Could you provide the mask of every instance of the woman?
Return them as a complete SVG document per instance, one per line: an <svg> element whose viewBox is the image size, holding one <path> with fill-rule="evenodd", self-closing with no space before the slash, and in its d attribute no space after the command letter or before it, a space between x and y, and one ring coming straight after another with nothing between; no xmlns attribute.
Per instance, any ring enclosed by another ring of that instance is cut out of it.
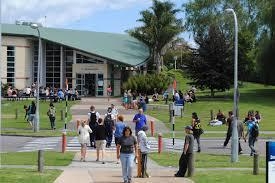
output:
<svg viewBox="0 0 275 183"><path fill-rule="evenodd" d="M93 133L92 132L91 128L87 125L85 120L81 121L81 125L78 128L78 136L79 142L81 145L81 157L80 161L85 161L87 145L88 144L90 139L89 134L89 133Z"/></svg>
<svg viewBox="0 0 275 183"><path fill-rule="evenodd" d="M132 181L132 170L134 162L134 158L138 157L137 156L137 141L135 137L133 136L132 135L132 131L130 127L128 126L126 126L123 131L123 134L121 138L119 138L117 145L117 159L120 159L121 160L122 172L124 183L131 183Z"/></svg>
<svg viewBox="0 0 275 183"><path fill-rule="evenodd" d="M109 103L109 99L112 93L112 88L110 84L107 89L108 101Z"/></svg>
<svg viewBox="0 0 275 183"><path fill-rule="evenodd" d="M203 131L201 127L200 118L199 120L198 116L196 112L193 112L192 115L192 122L193 134L194 138L197 142L198 148L197 152L201 152L200 143L200 136L203 132Z"/></svg>
<svg viewBox="0 0 275 183"><path fill-rule="evenodd" d="M115 130L114 134L116 147L118 144L118 142L119 138L123 136L123 131L126 126L124 122L122 121L124 121L124 117L121 115L119 115L118 118L118 120L115 125ZM117 164L119 164L119 159L117 159Z"/></svg>
<svg viewBox="0 0 275 183"><path fill-rule="evenodd" d="M56 114L56 110L53 104L54 103L50 103L50 105L48 106L50 106L48 110L47 114L49 118L51 126L51 129L54 130L56 129L55 124Z"/></svg>
<svg viewBox="0 0 275 183"><path fill-rule="evenodd" d="M102 118L99 118L98 121L98 126L95 127L95 142L97 157L96 161L99 161L99 152L101 149L102 153L102 164L105 164L104 159L105 150L106 142L107 133L106 128L103 124L103 122Z"/></svg>

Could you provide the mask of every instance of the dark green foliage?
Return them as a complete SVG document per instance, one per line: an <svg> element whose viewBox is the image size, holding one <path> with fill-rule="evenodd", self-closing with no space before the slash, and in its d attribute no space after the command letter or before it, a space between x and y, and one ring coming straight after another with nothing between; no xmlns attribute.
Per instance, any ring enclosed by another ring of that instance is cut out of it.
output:
<svg viewBox="0 0 275 183"><path fill-rule="evenodd" d="M198 49L193 51L193 56L191 60L187 64L188 67L186 69L189 77L194 81L189 84L195 85L197 88L203 89L207 88L211 90L211 96L214 96L214 90L220 91L224 91L230 88L230 86L233 81L233 63L232 65L233 55L229 51L229 46L226 41L224 35L217 26L211 26L209 30L208 35L202 35L204 34L198 35L195 39L196 43L200 46Z"/></svg>
<svg viewBox="0 0 275 183"><path fill-rule="evenodd" d="M177 19L176 14L181 10L175 9L175 5L169 1L165 1L153 0L153 5L148 9L140 12L141 18L136 21L142 23L142 26L133 29L128 31L129 34L134 37L146 44L149 47L152 60L155 65L155 68L158 73L162 70L160 68L161 60L161 54L165 51L165 47L168 43L172 41L174 37L178 35L183 29L182 23L182 19Z"/></svg>
<svg viewBox="0 0 275 183"><path fill-rule="evenodd" d="M172 81L172 76L171 78L168 74L162 73L158 74L154 74L138 75L130 77L129 77L127 81L123 83L123 90L127 90L131 89L131 91L136 91L137 93L152 94L153 94L154 90L155 90L159 93L168 88Z"/></svg>

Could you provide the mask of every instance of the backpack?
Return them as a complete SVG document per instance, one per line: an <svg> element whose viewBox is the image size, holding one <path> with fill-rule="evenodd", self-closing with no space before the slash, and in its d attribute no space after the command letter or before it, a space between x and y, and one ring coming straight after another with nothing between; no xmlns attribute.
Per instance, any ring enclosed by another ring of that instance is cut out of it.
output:
<svg viewBox="0 0 275 183"><path fill-rule="evenodd" d="M193 129L194 134L196 135L200 135L204 133L204 131L201 127L200 119L196 119L195 122Z"/></svg>
<svg viewBox="0 0 275 183"><path fill-rule="evenodd" d="M257 124L253 124L251 131L251 135L253 138L257 138L259 135L259 128Z"/></svg>
<svg viewBox="0 0 275 183"><path fill-rule="evenodd" d="M55 117L55 112L56 114L55 108L50 108L47 113L48 116L51 117Z"/></svg>
<svg viewBox="0 0 275 183"><path fill-rule="evenodd" d="M107 114L107 115L104 119L104 125L107 127L105 128L112 129L114 126L114 120L112 118L111 114Z"/></svg>
<svg viewBox="0 0 275 183"><path fill-rule="evenodd" d="M97 126L97 121L96 118L97 120L96 112L92 113L91 111L90 113L90 118L89 125L92 129L93 128Z"/></svg>

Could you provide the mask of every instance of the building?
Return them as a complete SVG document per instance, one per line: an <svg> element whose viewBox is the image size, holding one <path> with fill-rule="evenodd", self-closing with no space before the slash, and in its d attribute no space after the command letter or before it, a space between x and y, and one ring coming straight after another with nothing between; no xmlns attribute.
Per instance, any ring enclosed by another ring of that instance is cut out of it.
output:
<svg viewBox="0 0 275 183"><path fill-rule="evenodd" d="M112 96L119 96L121 93L121 87L122 83L129 75L134 70L142 68L149 58L149 50L147 46L126 34L119 34L96 32L53 28L39 27L38 30L32 28L27 24L2 24L2 59L1 57L2 70L1 77L2 83L9 83L18 89L22 89L37 81L38 61L38 45L39 41L38 31L42 42L40 77L40 86L45 86L66 89L66 81L69 88L77 88L80 95L95 96L107 96L106 88L111 85L113 89Z"/></svg>

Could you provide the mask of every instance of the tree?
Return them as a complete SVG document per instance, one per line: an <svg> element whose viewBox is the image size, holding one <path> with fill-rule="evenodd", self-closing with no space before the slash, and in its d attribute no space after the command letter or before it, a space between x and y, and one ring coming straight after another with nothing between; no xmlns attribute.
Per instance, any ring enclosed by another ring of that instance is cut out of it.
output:
<svg viewBox="0 0 275 183"><path fill-rule="evenodd" d="M186 23L185 25L187 30L192 31L195 36L199 33L202 34L208 34L209 27L213 24L218 25L223 31L227 40L230 40L231 45L230 49L234 48L233 44L234 34L234 20L231 14L225 13L225 8L233 8L237 15L238 20L239 32L238 57L239 80L251 80L251 76L255 73L256 68L257 40L261 31L264 26L261 22L263 15L265 5L265 1L259 0L213 0L209 1L201 0L193 0L183 5L184 11L186 15Z"/></svg>
<svg viewBox="0 0 275 183"><path fill-rule="evenodd" d="M161 56L165 50L165 46L171 42L175 36L182 32L183 28L182 23L182 19L177 19L176 15L180 10L174 8L174 4L168 1L163 2L158 0L153 0L153 6L148 9L140 12L142 18L138 19L137 21L142 23L143 25L128 31L129 34L134 37L146 44L149 48L151 57L153 61L156 66L157 73L160 73L161 69Z"/></svg>
<svg viewBox="0 0 275 183"><path fill-rule="evenodd" d="M230 88L230 86L233 82L233 62L230 58L229 45L226 41L225 36L217 25L210 26L208 34L197 34L195 40L199 47L197 50L193 50L193 58L186 63L187 67L186 70L189 77L194 81L190 83L201 89L209 88L211 91L211 96L214 97L215 90L220 91L224 91Z"/></svg>

